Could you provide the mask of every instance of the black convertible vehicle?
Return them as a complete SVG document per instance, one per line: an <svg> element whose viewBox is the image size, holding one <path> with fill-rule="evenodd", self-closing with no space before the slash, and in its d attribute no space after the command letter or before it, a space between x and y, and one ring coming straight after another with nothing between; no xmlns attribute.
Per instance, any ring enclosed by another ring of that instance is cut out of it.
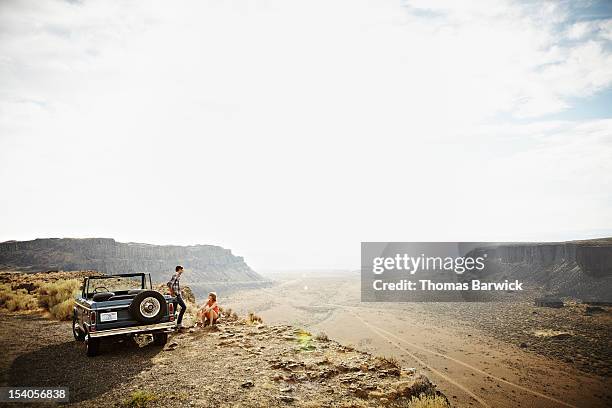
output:
<svg viewBox="0 0 612 408"><path fill-rule="evenodd" d="M98 352L101 338L112 336L133 336L139 334L153 334L154 344L163 346L167 341L168 335L176 326L174 305L172 296L162 294L152 289L150 274L140 273L128 274L106 275L89 277L84 279L81 296L76 300L73 313L73 333L76 341L85 341L87 356L95 356Z"/></svg>

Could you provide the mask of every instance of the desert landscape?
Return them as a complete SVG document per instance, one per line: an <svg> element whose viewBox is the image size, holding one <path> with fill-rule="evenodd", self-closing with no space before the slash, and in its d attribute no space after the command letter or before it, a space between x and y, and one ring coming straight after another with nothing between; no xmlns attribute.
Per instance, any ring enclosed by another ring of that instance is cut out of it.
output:
<svg viewBox="0 0 612 408"><path fill-rule="evenodd" d="M291 273L269 273L278 283L272 288L240 292L221 299L222 303L243 313L253 309L271 324L294 324L313 332L324 332L331 338L375 354L394 356L405 367L412 367L425 373L447 395L453 406L462 407L478 406L491 407L606 407L612 403L612 383L610 376L612 365L612 318L609 307L599 307L593 312L586 312L587 305L572 304L560 309L536 307L532 301L471 303L360 303L360 272L338 271L304 271Z"/></svg>
<svg viewBox="0 0 612 408"><path fill-rule="evenodd" d="M376 0L302 1L0 0L0 406L123 408L267 408L612 408L612 0Z"/></svg>
<svg viewBox="0 0 612 408"><path fill-rule="evenodd" d="M0 386L68 387L70 392L70 406L139 408L160 406L193 407L224 407L247 406L277 407L290 405L304 407L356 407L379 406L422 408L427 407L442 408L448 406L448 400L427 377L414 369L404 367L393 357L372 354L351 346L343 345L321 333L315 334L294 325L263 323L261 317L251 312L241 316L226 306L217 325L173 333L165 347L154 346L150 335L111 338L103 343L101 355L94 358L85 357L83 344L73 340L69 309L65 316L59 299L71 294L71 289L77 278L99 273L90 272L0 273L0 346L4 352L0 364ZM190 309L184 323L192 327L195 320L196 299L189 288L185 286L183 293ZM19 406L56 406L52 403L19 403ZM155 286L163 292L163 283Z"/></svg>
<svg viewBox="0 0 612 408"><path fill-rule="evenodd" d="M612 307L606 302L610 240L496 247L501 255L494 271L499 278L517 273L533 288L525 293L501 293L497 302L361 302L361 271L349 270L253 271L243 259L222 248L210 246L177 247L119 243L103 239L74 240L66 239L3 243L0 247L0 344L5 353L0 362L0 386L69 386L72 404L79 406L139 407L152 406L243 406L366 407L388 406L429 407L608 407L612 402ZM164 348L152 345L150 335L104 342L102 355L88 359L71 334L72 308L83 278L105 272L86 268L108 264L114 273L120 265L132 272L144 270L154 276L154 290L168 292L163 279L177 253L186 266L183 295L189 308L184 320L187 330L173 334ZM198 308L211 288L216 291L223 315L215 328L193 328ZM600 293L599 301L579 299L592 293ZM60 270L44 271L46 265ZM61 271L71 265L78 270ZM95 380L104 372L104 381Z"/></svg>

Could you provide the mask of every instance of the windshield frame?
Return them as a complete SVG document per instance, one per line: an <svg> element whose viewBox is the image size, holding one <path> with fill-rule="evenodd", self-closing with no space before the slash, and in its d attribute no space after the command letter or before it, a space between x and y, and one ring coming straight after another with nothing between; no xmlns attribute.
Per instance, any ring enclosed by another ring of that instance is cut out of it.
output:
<svg viewBox="0 0 612 408"><path fill-rule="evenodd" d="M129 278L140 277L140 289L147 289L147 283L146 274L142 273L135 273L131 274L121 274L111 275L95 276L87 277L84 285L83 286L82 297L87 299L93 297L94 293L92 291L90 294L90 284L92 280L101 280L117 278ZM151 280L149 275L148 283L151 285Z"/></svg>

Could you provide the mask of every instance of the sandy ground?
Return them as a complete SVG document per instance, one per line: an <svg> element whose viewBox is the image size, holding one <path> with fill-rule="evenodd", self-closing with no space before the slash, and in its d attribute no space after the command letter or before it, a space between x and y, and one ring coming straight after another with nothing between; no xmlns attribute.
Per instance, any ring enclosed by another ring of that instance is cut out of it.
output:
<svg viewBox="0 0 612 408"><path fill-rule="evenodd" d="M522 349L512 338L503 342L504 332L493 333L485 330L478 320L480 315L484 320L500 320L500 326L504 326L504 320L498 316L494 306L485 304L463 304L461 313L473 313L464 318L448 313L448 304L437 307L432 304L411 303L399 304L361 303L358 274L322 273L317 276L300 274L279 274L270 276L279 282L274 288L243 291L220 299L221 304L241 313L254 311L270 324L284 323L303 327L313 332L324 332L331 338L377 355L395 356L406 367L415 367L432 379L456 407L603 407L612 406L612 382L609 375L597 375L578 369L579 365L546 355L547 348ZM610 340L610 329L601 334L602 327L597 326L595 336L603 337L605 351ZM605 352L598 351L598 359L605 358Z"/></svg>

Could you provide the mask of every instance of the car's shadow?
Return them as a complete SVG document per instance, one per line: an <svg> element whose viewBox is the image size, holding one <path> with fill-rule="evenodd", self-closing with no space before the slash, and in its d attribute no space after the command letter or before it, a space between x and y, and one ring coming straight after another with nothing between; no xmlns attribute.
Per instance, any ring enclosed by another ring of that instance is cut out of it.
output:
<svg viewBox="0 0 612 408"><path fill-rule="evenodd" d="M8 381L10 386L20 386L69 387L70 402L77 402L94 398L128 381L139 373L153 365L152 358L161 351L161 347L150 344L140 348L131 341L120 342L104 339L101 344L100 355L93 357L86 357L84 344L73 341L48 346L20 356L16 358L10 368Z"/></svg>

